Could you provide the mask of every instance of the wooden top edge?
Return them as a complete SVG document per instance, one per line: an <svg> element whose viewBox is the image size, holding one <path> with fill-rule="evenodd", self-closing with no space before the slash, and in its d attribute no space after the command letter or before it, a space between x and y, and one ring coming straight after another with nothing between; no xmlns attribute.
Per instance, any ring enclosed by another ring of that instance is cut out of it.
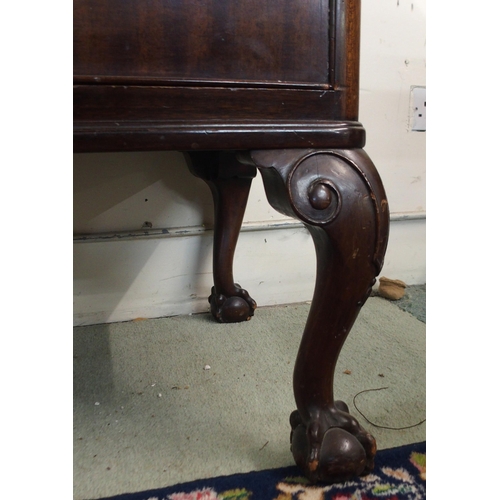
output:
<svg viewBox="0 0 500 500"><path fill-rule="evenodd" d="M365 143L365 130L359 122L324 122L255 124L243 123L224 124L220 123L192 123L184 125L146 122L135 123L75 122L74 127L74 152L109 152L132 151L171 150L187 151L192 150L234 150L296 148L362 148Z"/></svg>
<svg viewBox="0 0 500 500"><path fill-rule="evenodd" d="M271 88L310 89L327 90L333 88L329 83L313 82L277 81L268 81L209 79L173 79L157 77L121 76L89 75L73 75L73 83L75 86L82 85L117 85L140 86L189 86L196 87L200 86L207 87L235 87L258 88Z"/></svg>

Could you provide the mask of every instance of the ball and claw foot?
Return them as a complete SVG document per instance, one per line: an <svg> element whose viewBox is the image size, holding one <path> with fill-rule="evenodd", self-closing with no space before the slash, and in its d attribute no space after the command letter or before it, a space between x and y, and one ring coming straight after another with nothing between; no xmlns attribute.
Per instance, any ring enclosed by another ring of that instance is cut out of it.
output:
<svg viewBox="0 0 500 500"><path fill-rule="evenodd" d="M347 405L341 401L336 401L333 409L319 411L313 419L312 417L307 425L303 422L297 410L290 415L290 423L292 428L291 437L291 449L296 463L303 471L306 477L314 483L319 482L324 482L328 483L341 482L370 473L374 467L374 459L376 452L376 440L362 428L356 420L348 412Z"/></svg>
<svg viewBox="0 0 500 500"><path fill-rule="evenodd" d="M214 286L212 287L211 294L208 299L211 307L211 312L215 319L221 323L232 323L246 321L251 319L257 306L255 301L249 295L247 291L243 289L237 284L234 284L235 289L232 294L228 297L222 294L217 294Z"/></svg>

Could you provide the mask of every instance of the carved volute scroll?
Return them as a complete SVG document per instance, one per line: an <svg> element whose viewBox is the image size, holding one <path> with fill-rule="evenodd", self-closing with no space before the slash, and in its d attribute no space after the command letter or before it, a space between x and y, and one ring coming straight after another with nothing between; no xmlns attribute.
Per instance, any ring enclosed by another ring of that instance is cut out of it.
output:
<svg viewBox="0 0 500 500"><path fill-rule="evenodd" d="M360 149L347 150L291 150L253 151L242 160L256 165L261 171L269 201L278 211L302 220L312 235L317 255L317 274L314 295L294 370L294 392L298 410L291 415L292 435L292 452L297 463L312 481L339 481L372 471L376 445L375 441L348 412L347 404L334 400L332 387L336 362L344 342L381 269L387 244L389 213L385 193L376 169L366 153Z"/></svg>
<svg viewBox="0 0 500 500"><path fill-rule="evenodd" d="M329 164L325 160L324 156L317 154L311 154L297 163L289 174L287 180L287 187L290 197L293 202L292 207L298 216L306 222L314 225L318 224L322 225L331 222L339 213L342 202L339 192L331 175L328 175Z"/></svg>

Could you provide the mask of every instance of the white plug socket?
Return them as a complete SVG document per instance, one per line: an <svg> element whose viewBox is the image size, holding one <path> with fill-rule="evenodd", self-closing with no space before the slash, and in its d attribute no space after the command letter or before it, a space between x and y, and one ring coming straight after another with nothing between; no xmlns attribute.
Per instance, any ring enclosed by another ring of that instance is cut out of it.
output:
<svg viewBox="0 0 500 500"><path fill-rule="evenodd" d="M411 131L426 131L426 87L418 86L414 86L411 90L411 105L412 107L411 112L412 122Z"/></svg>

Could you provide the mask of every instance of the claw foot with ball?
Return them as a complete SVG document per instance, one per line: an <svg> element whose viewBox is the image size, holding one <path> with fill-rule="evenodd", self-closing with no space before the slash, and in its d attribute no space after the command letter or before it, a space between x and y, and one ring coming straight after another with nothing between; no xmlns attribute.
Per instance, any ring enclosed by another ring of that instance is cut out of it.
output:
<svg viewBox="0 0 500 500"><path fill-rule="evenodd" d="M243 289L236 283L232 294L228 296L216 293L215 287L212 287L211 294L208 299L211 307L211 312L215 319L222 323L232 323L250 320L257 306L255 301L249 295L247 291Z"/></svg>
<svg viewBox="0 0 500 500"><path fill-rule="evenodd" d="M298 411L294 411L289 418L292 427L291 438L291 450L297 465L301 468L308 479L313 482L341 482L370 473L374 467L374 459L376 452L376 443L374 438L361 427L358 423L348 412L345 403L336 400L334 408L324 412L317 412L315 416L310 418L308 423L304 423Z"/></svg>

